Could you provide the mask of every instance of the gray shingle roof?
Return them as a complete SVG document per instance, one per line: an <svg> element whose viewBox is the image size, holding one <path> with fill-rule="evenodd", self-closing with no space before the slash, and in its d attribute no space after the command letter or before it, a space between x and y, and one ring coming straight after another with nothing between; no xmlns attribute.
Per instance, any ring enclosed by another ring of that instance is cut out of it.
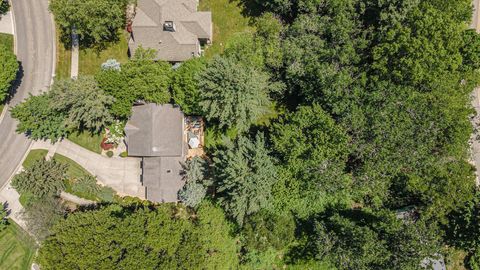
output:
<svg viewBox="0 0 480 270"><path fill-rule="evenodd" d="M184 116L180 109L169 104L160 105L154 104L144 104L146 105L134 106L132 115L125 128L126 137L126 141L128 148L128 152L130 156L150 157L183 156L184 154L183 135L184 123Z"/></svg>
<svg viewBox="0 0 480 270"><path fill-rule="evenodd" d="M129 156L136 156L143 157L142 168L142 180L146 190L146 199L156 202L173 202L177 201L177 194L184 184L181 173L182 171L182 163L185 159L186 146L184 138L184 116L180 109L169 104L162 105L152 104L146 104L144 105L134 106L132 115L125 128L126 138L126 142Z"/></svg>
<svg viewBox="0 0 480 270"><path fill-rule="evenodd" d="M183 158L179 157L145 157L143 160L143 184L146 188L146 199L157 202L176 202L178 191L184 186L184 182L182 179L182 166Z"/></svg>
<svg viewBox="0 0 480 270"><path fill-rule="evenodd" d="M132 37L129 42L129 47L132 54L134 54L136 49L140 46L157 50L157 59L174 62L184 61L195 56L198 56L200 52L200 44L199 39L212 41L212 33L211 12L197 12L198 0L138 0L136 15L133 21L132 30ZM163 28L165 21L173 21L176 28L176 32L165 31Z"/></svg>

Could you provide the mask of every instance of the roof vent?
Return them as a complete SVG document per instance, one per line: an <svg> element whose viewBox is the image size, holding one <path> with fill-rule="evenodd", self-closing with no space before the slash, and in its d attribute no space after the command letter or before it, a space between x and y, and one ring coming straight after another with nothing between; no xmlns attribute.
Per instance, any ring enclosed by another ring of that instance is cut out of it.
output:
<svg viewBox="0 0 480 270"><path fill-rule="evenodd" d="M165 21L164 26L163 24L164 31L175 32L176 30L176 29L175 25L173 21Z"/></svg>

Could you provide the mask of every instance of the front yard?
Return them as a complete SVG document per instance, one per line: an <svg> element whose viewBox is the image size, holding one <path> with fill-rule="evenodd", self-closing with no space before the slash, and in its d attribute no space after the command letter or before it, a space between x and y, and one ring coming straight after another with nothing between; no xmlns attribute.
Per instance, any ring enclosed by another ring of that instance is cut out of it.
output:
<svg viewBox="0 0 480 270"><path fill-rule="evenodd" d="M19 270L29 270L33 260L35 254L36 246L34 242L27 233L16 224L13 221L9 220L9 224L4 230L0 232L0 269Z"/></svg>
<svg viewBox="0 0 480 270"><path fill-rule="evenodd" d="M93 152L100 154L102 153L101 147L100 145L103 138L103 134L92 134L88 132L81 132L79 133L73 133L68 136L68 139L76 144L81 146Z"/></svg>

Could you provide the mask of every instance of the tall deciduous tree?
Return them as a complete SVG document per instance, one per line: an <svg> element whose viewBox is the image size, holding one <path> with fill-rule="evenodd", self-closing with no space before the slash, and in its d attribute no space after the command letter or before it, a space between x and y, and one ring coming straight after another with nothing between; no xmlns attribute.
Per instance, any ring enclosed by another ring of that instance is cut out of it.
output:
<svg viewBox="0 0 480 270"><path fill-rule="evenodd" d="M271 102L269 98L269 75L262 71L258 70L254 67L238 63L232 58L215 57L207 66L204 72L199 75L199 86L201 90L200 95L201 100L200 105L207 119L218 123L219 127L232 128L237 128L240 130L245 130L263 115L268 112Z"/></svg>
<svg viewBox="0 0 480 270"><path fill-rule="evenodd" d="M73 213L53 227L52 234L43 244L39 252L38 262L42 269L70 269L74 268L89 269L194 269L200 266L207 269L236 269L238 262L236 241L231 235L231 225L226 221L222 210L210 204L205 204L200 207L195 218L181 215L174 216L175 212L186 211L169 204L162 204L155 208L148 207L112 205L98 210Z"/></svg>
<svg viewBox="0 0 480 270"><path fill-rule="evenodd" d="M47 94L43 94L39 96L31 96L25 101L17 105L11 109L11 115L18 120L17 128L17 132L26 133L31 138L35 140L42 139L48 139L55 141L67 135L68 131L64 122L66 115L64 112L59 112L52 109L51 100Z"/></svg>
<svg viewBox="0 0 480 270"><path fill-rule="evenodd" d="M302 217L322 210L327 204L340 201L349 201L351 180L345 172L345 165L349 151L349 138L345 131L317 104L310 106L301 106L294 112L288 114L273 126L272 140L274 148L283 165L283 174L275 189L276 199L276 206L292 210Z"/></svg>
<svg viewBox="0 0 480 270"><path fill-rule="evenodd" d="M71 43L72 28L78 34L81 45L86 47L97 46L103 47L109 42L118 40L118 30L124 26L126 21L125 17L127 0L54 0L50 2L49 8L55 16L55 20L62 32L62 38L66 45Z"/></svg>
<svg viewBox="0 0 480 270"><path fill-rule="evenodd" d="M277 180L277 173L273 158L269 156L269 152L266 148L263 134L258 134L253 140L240 135L235 143L227 143L226 148L217 152L214 158L214 169L215 167L214 179L220 201L227 213L237 221L241 225L246 217L268 206L271 199L272 187Z"/></svg>
<svg viewBox="0 0 480 270"><path fill-rule="evenodd" d="M109 108L113 102L114 98L104 93L98 86L93 77L89 76L81 76L75 80L59 80L54 83L49 93L51 100L52 109L57 111L64 112L67 116L65 123L69 129L83 130L86 129L96 133L99 132L114 120L109 111Z"/></svg>
<svg viewBox="0 0 480 270"><path fill-rule="evenodd" d="M204 58L195 58L185 62L175 71L172 82L173 99L175 103L179 105L184 113L188 115L201 115L202 113L201 109L199 105L200 99L200 94L201 90L198 85L197 76L205 67L206 62Z"/></svg>
<svg viewBox="0 0 480 270"><path fill-rule="evenodd" d="M46 161L45 159L41 159L32 164L32 165L14 177L12 181L12 186L20 193L29 193L36 199L43 199L59 194L57 193L65 188L64 183L66 175L67 165L59 163L54 160Z"/></svg>
<svg viewBox="0 0 480 270"><path fill-rule="evenodd" d="M154 61L156 53L153 49L144 49L140 48L136 52L132 60L122 66L122 72L126 79L128 90L131 95L138 95L137 97L149 102L161 104L170 102L171 97L169 89L173 73L172 67L169 63L162 61Z"/></svg>
<svg viewBox="0 0 480 270"><path fill-rule="evenodd" d="M13 52L4 45L0 45L0 102L3 102L9 91L13 81L15 80L19 65L17 61L16 57Z"/></svg>

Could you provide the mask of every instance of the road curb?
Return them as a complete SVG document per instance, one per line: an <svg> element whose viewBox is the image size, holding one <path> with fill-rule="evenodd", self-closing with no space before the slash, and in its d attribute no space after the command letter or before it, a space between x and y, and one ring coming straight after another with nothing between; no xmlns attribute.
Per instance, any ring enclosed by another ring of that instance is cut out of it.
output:
<svg viewBox="0 0 480 270"><path fill-rule="evenodd" d="M17 34L16 28L15 15L14 13L12 0L9 0L10 9L12 26L13 31L14 43L14 54L17 55L17 39L16 32Z"/></svg>

